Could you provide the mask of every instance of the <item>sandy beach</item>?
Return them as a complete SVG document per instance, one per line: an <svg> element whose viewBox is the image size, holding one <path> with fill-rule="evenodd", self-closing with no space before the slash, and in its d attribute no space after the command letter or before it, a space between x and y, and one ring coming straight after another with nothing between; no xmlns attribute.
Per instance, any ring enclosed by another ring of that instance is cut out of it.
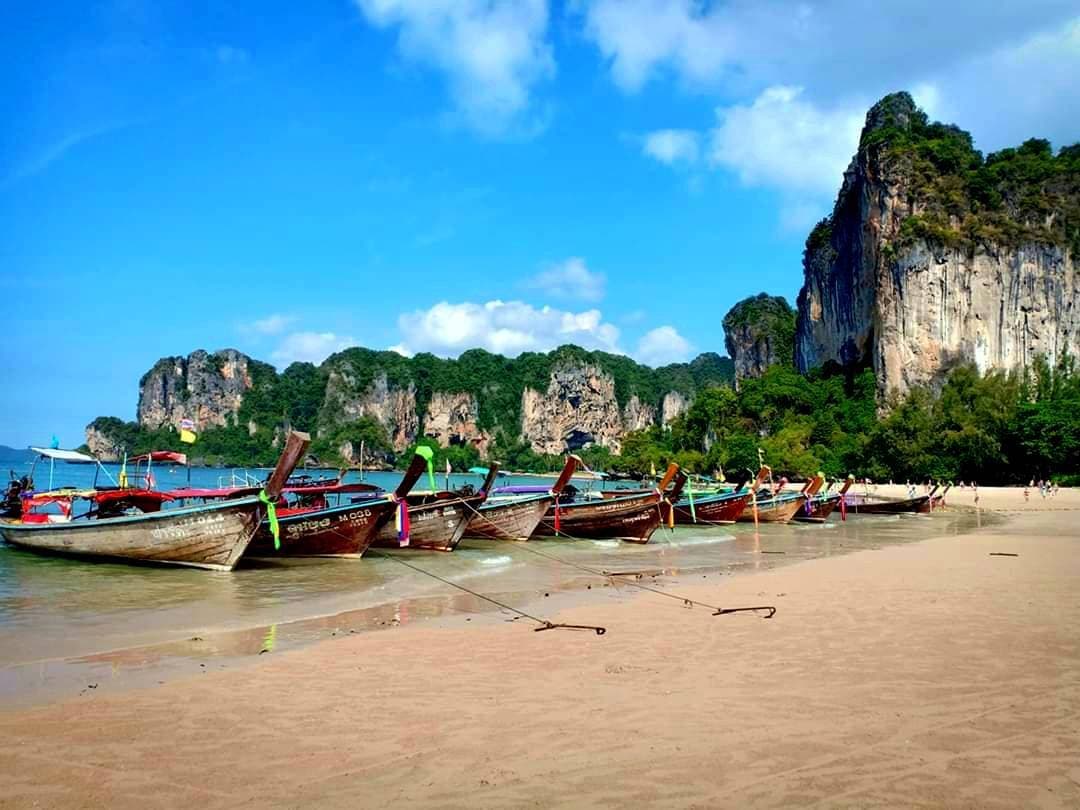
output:
<svg viewBox="0 0 1080 810"><path fill-rule="evenodd" d="M526 622L479 616L336 638L303 649L260 657L255 666L171 680L158 687L107 695L90 694L39 708L0 713L0 807L371 807L390 804L449 807L644 806L685 807L1078 807L1080 797L1080 493L1063 490L1056 498L1024 500L1021 490L980 488L980 507L1004 513L1004 520L974 533L805 562L761 573L665 581L664 589L720 605L776 604L779 613L769 621L747 614L717 617L650 593L596 588L587 599L554 615L542 599L528 608L560 622L605 625L606 636L560 630L537 633ZM972 490L951 491L951 508L971 508Z"/></svg>

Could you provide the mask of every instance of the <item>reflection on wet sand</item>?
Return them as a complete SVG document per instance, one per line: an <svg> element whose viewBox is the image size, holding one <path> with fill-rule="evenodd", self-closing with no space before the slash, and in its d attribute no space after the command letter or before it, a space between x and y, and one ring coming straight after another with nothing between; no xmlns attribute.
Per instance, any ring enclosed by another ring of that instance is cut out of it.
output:
<svg viewBox="0 0 1080 810"><path fill-rule="evenodd" d="M0 600L0 703L28 704L90 689L150 685L169 677L235 665L331 637L465 614L483 620L503 620L495 606L384 558L285 560L245 567L225 575L102 564L89 565L3 549L0 562L20 587ZM546 611L601 593L623 595L635 591L628 581L641 577L654 587L675 588L680 577L759 571L802 560L969 531L987 520L965 512L926 516L861 517L819 525L744 524L710 528L686 527L658 532L650 545L556 539L525 543L467 539L454 553L388 552L452 581L521 608L542 598ZM618 574L606 579L590 575L581 568Z"/></svg>

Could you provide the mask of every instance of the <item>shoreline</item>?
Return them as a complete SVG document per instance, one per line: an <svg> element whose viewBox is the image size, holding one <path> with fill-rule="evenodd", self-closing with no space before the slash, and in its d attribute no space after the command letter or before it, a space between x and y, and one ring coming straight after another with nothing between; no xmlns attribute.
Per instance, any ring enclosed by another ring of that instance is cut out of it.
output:
<svg viewBox="0 0 1080 810"><path fill-rule="evenodd" d="M422 576L418 579L431 590L414 594L407 582L390 578L372 589L325 596L317 595L279 610L280 619L255 621L232 615L215 623L159 628L159 639L146 638L146 630L130 643L111 643L112 637L101 638L102 646L86 645L74 652L9 662L0 667L0 711L35 707L88 694L118 694L199 673L202 668L232 669L256 665L261 655L308 648L336 637L413 625L446 627L464 621L477 624L499 621L504 612L484 599L491 596L524 611L544 613L589 605L608 593L632 595L640 590L628 582L580 573L566 557L592 543L572 540L567 547L550 540L526 544L470 540L481 547L466 546L454 556L404 553L404 559L427 569L469 554L488 559L498 558L533 571L537 579L521 583L490 581L479 570L459 582L484 592L480 599ZM619 570L646 570L660 579L644 578L651 587L677 591L688 582L759 573L816 559L857 553L863 549L918 542L920 533L952 533L977 526L963 509L954 509L948 520L918 515L852 518L846 527L796 523L786 526L764 523L758 532L750 523L695 529L680 526L681 541L670 547L663 532L653 543L642 547L616 543L611 563ZM328 560L326 573L345 574L344 566L378 564L375 556L367 560ZM704 549L708 562L687 567L689 559L679 555L693 548ZM554 569L554 579L543 580L536 566ZM344 606L356 600L374 600L358 608ZM868 543L865 537L881 535L881 541ZM390 565L391 577L402 573ZM311 604L313 612L296 612ZM351 569L358 575L372 569Z"/></svg>
<svg viewBox="0 0 1080 810"><path fill-rule="evenodd" d="M1080 625L1080 541L1069 515L1035 509L977 531L813 560L700 584L680 582L671 589L721 606L775 602L780 612L770 621L743 615L716 617L645 592L549 610L554 621L608 625L606 636L561 630L537 633L519 623L459 616L443 625L418 624L387 633L358 633L260 659L255 666L206 673L116 695L93 694L36 709L0 712L0 733L10 742L0 754L0 784L5 806L165 806L194 800L210 807L253 805L350 807L395 801L430 806L554 805L767 806L822 803L832 806L1075 806L1080 800Z"/></svg>

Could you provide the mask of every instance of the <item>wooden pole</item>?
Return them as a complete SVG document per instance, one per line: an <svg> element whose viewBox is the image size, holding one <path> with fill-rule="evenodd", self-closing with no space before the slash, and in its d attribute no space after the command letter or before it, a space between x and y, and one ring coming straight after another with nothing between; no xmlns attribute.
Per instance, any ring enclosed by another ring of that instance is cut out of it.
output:
<svg viewBox="0 0 1080 810"><path fill-rule="evenodd" d="M397 498L403 498L407 496L426 469L426 460L418 454L414 454L409 466L394 493Z"/></svg>
<svg viewBox="0 0 1080 810"><path fill-rule="evenodd" d="M310 434L303 432L291 431L288 435L281 455L264 488L267 495L271 500L276 500L280 495L289 477L306 452L311 441Z"/></svg>
<svg viewBox="0 0 1080 810"><path fill-rule="evenodd" d="M576 455L568 455L566 461L565 465L560 475L551 489L552 494L559 495L569 483L572 476L575 471L580 460Z"/></svg>

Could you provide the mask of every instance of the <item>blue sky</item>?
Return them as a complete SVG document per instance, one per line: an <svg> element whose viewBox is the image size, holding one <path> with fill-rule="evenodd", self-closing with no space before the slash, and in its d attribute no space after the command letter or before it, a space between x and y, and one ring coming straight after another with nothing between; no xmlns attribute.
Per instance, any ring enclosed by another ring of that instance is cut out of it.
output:
<svg viewBox="0 0 1080 810"><path fill-rule="evenodd" d="M829 210L867 106L886 92L908 88L933 116L970 128L980 148L990 151L1038 134L1060 145L1080 138L1080 110L1073 81L1080 72L1080 17L1072 3L1041 2L989 10L984 4L911 2L892 10L860 3L535 0L316 0L302 4L117 1L94 3L18 3L8 12L0 78L0 278L8 328L0 356L0 444L27 445L57 434L66 447L81 443L84 424L101 413L133 418L139 376L160 356L233 347L283 367L295 358L316 361L347 344L454 355L474 345L512 354L571 341L660 364L723 348L721 317L737 299L764 290L794 300L801 280L800 255L807 228Z"/></svg>

